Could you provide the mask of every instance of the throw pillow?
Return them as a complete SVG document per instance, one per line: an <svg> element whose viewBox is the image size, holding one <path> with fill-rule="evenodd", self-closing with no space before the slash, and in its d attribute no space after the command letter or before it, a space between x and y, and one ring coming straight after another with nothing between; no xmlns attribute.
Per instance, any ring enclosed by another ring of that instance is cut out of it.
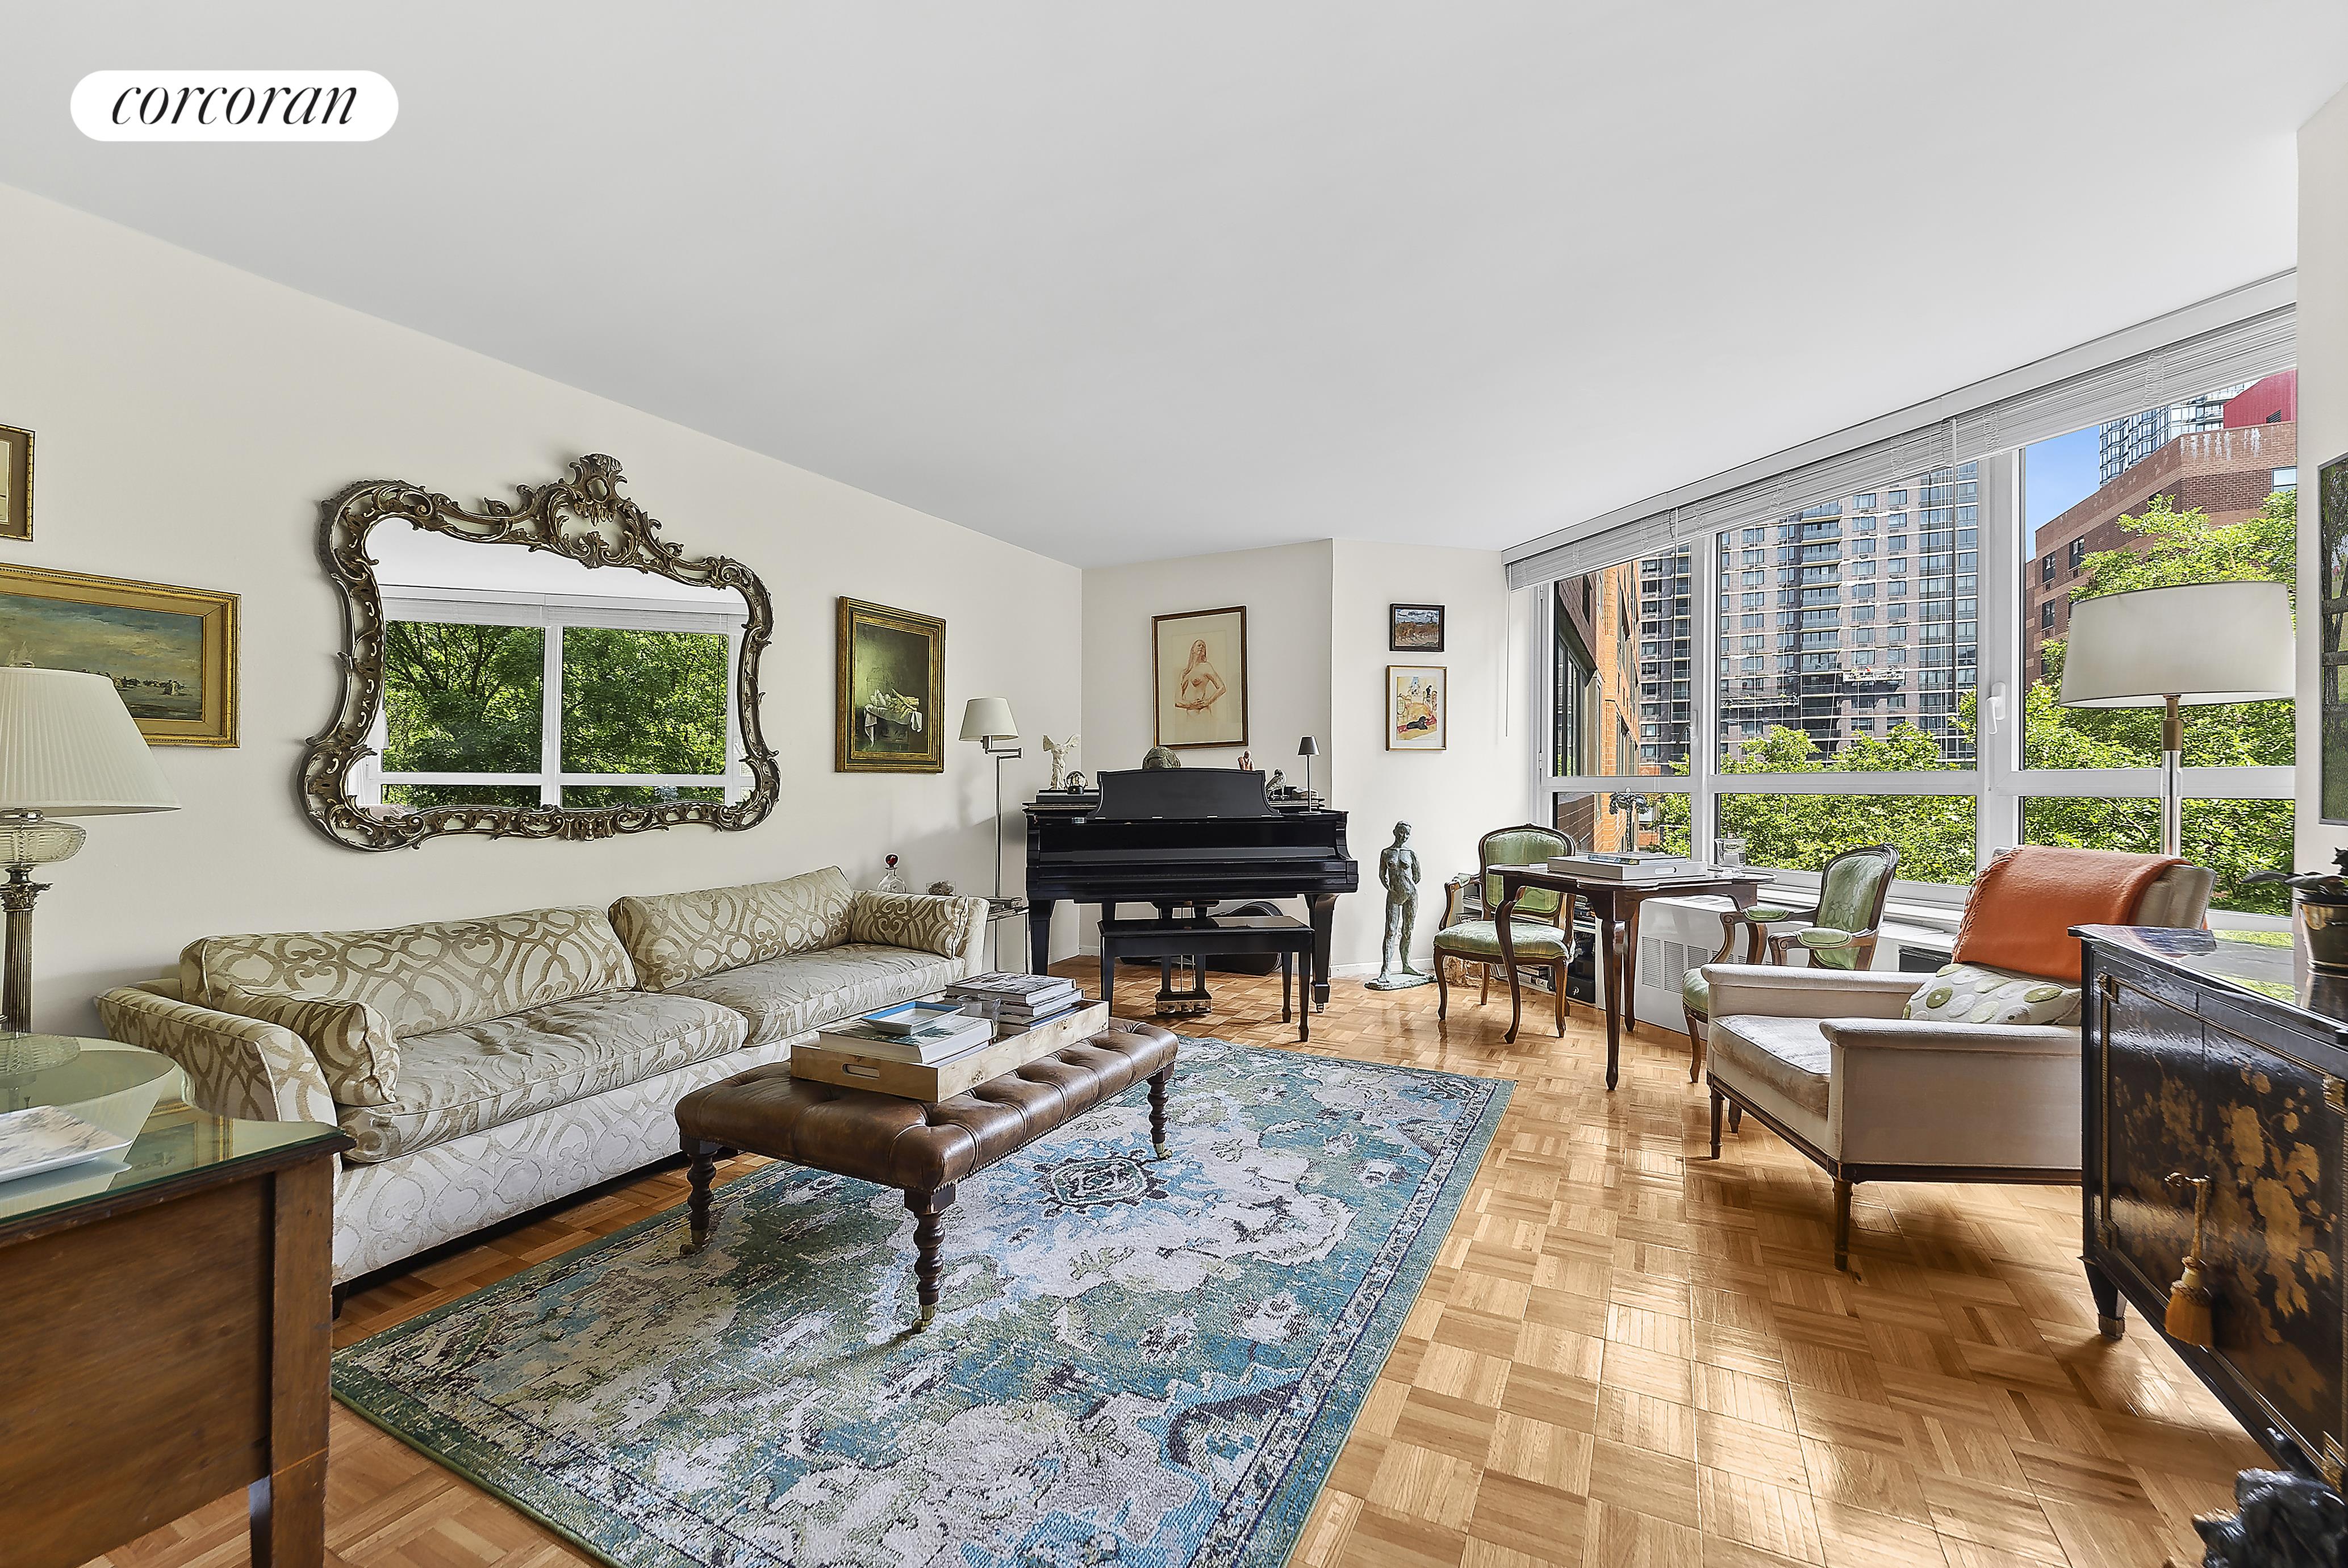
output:
<svg viewBox="0 0 2348 1568"><path fill-rule="evenodd" d="M1942 967L1921 986L1906 1006L1904 1016L1910 1020L1993 1025L2063 1025L2075 1023L2081 1015L2082 988L2045 978L1957 962Z"/></svg>
<svg viewBox="0 0 2348 1568"><path fill-rule="evenodd" d="M276 1024L301 1037L309 1046L335 1104L359 1107L388 1104L394 1101L399 1053L387 1022L376 1009L362 1002L308 998L229 989L215 998L221 1010Z"/></svg>
<svg viewBox="0 0 2348 1568"><path fill-rule="evenodd" d="M948 957L961 956L969 919L968 905L972 901L942 896L859 891L849 912L849 941L855 943L881 944L932 953Z"/></svg>

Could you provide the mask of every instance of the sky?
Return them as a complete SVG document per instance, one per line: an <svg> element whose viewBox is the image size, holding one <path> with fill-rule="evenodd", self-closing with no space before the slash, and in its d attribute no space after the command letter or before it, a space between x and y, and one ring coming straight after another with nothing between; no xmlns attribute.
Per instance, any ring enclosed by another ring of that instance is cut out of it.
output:
<svg viewBox="0 0 2348 1568"><path fill-rule="evenodd" d="M2025 449L2025 524L2034 554L2036 530L2100 487L2096 427L2092 427L2030 445Z"/></svg>

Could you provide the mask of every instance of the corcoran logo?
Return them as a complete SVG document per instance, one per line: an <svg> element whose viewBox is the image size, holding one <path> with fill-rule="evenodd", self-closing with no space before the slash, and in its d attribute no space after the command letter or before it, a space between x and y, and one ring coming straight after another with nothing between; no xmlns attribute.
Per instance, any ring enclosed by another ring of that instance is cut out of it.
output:
<svg viewBox="0 0 2348 1568"><path fill-rule="evenodd" d="M85 135L104 141L367 141L380 137L392 127L398 112L397 94L385 77L371 71L284 71L101 70L82 77L71 95L71 117Z"/></svg>

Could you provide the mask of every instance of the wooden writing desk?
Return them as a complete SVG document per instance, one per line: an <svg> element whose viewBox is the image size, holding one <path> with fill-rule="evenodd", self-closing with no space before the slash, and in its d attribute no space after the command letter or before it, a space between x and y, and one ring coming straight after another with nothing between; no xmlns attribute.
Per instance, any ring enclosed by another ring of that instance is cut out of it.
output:
<svg viewBox="0 0 2348 1568"><path fill-rule="evenodd" d="M1500 880L1501 903L1493 914L1509 994L1511 1018L1505 1040L1514 1042L1521 1013L1521 991L1516 966L1511 924L1519 897L1527 887L1557 891L1564 900L1565 923L1570 929L1572 905L1577 898L1590 909L1599 926L1600 989L1607 1038L1606 1087L1612 1091L1618 1084L1620 1037L1625 1026L1635 1030L1636 1019L1629 1006L1636 975L1639 914L1642 904L1651 898L1724 895L1740 909L1751 907L1769 877L1759 872L1724 872L1662 882L1622 883L1554 872L1542 866L1496 865L1488 869Z"/></svg>

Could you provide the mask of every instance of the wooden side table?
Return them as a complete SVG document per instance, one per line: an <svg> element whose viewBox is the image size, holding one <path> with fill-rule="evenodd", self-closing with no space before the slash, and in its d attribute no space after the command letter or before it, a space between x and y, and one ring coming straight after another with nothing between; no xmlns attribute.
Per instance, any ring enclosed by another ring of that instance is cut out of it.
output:
<svg viewBox="0 0 2348 1568"><path fill-rule="evenodd" d="M197 1112L179 1098L176 1078L118 1160L0 1182L0 1324L6 1325L0 1398L0 1551L12 1568L74 1568L242 1486L247 1488L255 1568L314 1568L324 1562L334 1157L353 1140L323 1124L240 1122ZM3 1085L12 1104L69 1102L67 1094L28 1094L24 1085ZM119 1046L93 1041L81 1065L101 1073Z"/></svg>
<svg viewBox="0 0 2348 1568"><path fill-rule="evenodd" d="M1606 1088L1618 1087L1621 1032L1637 1027L1631 999L1636 981L1638 928L1641 906L1651 898L1714 894L1728 896L1739 910L1752 906L1769 876L1760 872L1721 872L1653 882L1619 883L1550 872L1546 867L1494 865L1487 869L1500 881L1501 903L1493 915L1510 995L1511 1021L1504 1041L1514 1042L1521 1014L1521 986L1516 966L1512 935L1517 901L1527 887L1539 887L1560 892L1570 913L1576 897L1590 909L1599 926L1601 947L1597 957L1607 1038Z"/></svg>

